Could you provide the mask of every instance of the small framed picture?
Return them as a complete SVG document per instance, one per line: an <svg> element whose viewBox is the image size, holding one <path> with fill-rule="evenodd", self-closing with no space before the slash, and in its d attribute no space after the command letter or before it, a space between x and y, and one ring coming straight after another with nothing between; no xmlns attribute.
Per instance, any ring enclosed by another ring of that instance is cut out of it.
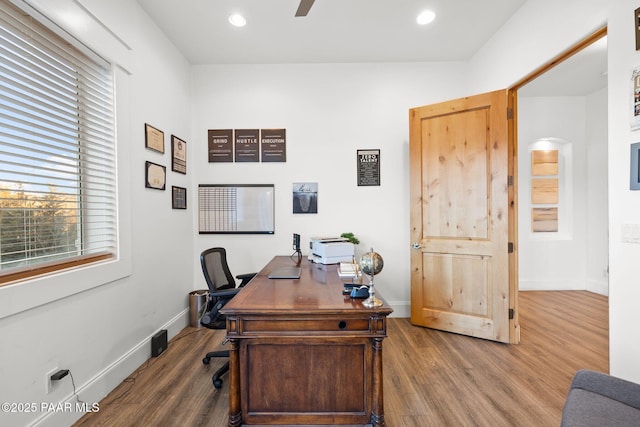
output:
<svg viewBox="0 0 640 427"><path fill-rule="evenodd" d="M357 150L357 172L358 186L380 186L380 149L367 149L365 150Z"/></svg>
<svg viewBox="0 0 640 427"><path fill-rule="evenodd" d="M155 189L161 190L165 190L166 180L166 170L165 166L160 165L147 161L146 160L145 167L145 187Z"/></svg>
<svg viewBox="0 0 640 427"><path fill-rule="evenodd" d="M630 153L630 190L640 190L640 143L631 144Z"/></svg>
<svg viewBox="0 0 640 427"><path fill-rule="evenodd" d="M158 129L150 125L145 123L145 147L147 148L164 154L164 133Z"/></svg>
<svg viewBox="0 0 640 427"><path fill-rule="evenodd" d="M172 158L172 163L171 170L179 173L186 174L186 142L182 140L174 135L171 136Z"/></svg>
<svg viewBox="0 0 640 427"><path fill-rule="evenodd" d="M293 207L293 214L318 214L318 183L312 182L306 182L304 183L293 183L292 189Z"/></svg>
<svg viewBox="0 0 640 427"><path fill-rule="evenodd" d="M636 51L640 50L640 8L636 8L634 12L635 32Z"/></svg>
<svg viewBox="0 0 640 427"><path fill-rule="evenodd" d="M632 70L630 91L631 93L631 106L630 110L631 116L630 122L631 126L630 125L631 130L636 130L640 129L640 66Z"/></svg>
<svg viewBox="0 0 640 427"><path fill-rule="evenodd" d="M187 209L187 200L186 195L187 191L186 188L174 186L172 186L172 209Z"/></svg>

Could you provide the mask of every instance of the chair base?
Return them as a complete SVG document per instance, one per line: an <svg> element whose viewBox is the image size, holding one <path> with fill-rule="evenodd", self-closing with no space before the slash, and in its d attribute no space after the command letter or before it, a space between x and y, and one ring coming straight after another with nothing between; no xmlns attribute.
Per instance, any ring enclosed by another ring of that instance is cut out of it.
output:
<svg viewBox="0 0 640 427"><path fill-rule="evenodd" d="M220 378L229 371L229 363L228 361L212 375L212 380L213 384L216 389L220 389L222 386L223 380ZM220 357L229 358L229 351L214 351L206 354L202 361L206 365L210 364L210 359Z"/></svg>

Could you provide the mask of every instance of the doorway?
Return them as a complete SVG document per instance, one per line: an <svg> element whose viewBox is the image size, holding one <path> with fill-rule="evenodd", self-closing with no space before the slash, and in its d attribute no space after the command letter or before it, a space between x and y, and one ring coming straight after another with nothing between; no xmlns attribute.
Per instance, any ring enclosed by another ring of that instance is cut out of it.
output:
<svg viewBox="0 0 640 427"><path fill-rule="evenodd" d="M519 123L518 91L539 78L556 75L561 63L571 64L569 59L607 35L604 27L504 92L497 91L410 109L411 228L412 232L411 280L412 324L512 343L519 343L518 298L520 276L520 233L530 240L548 240L557 244L556 253L578 259L571 270L558 254L550 258L538 256L543 265L533 270L548 271L550 278L558 274L556 270L548 269L549 262L559 260L558 266L569 271L568 278L580 271L579 278L567 288L568 279L561 277L560 286L544 286L539 290L586 289L587 266L598 265L591 260L597 258L603 262L602 272L606 275L608 262L606 156L601 170L604 191L588 199L586 189L591 175L587 174L587 135L594 133L586 127L593 122L586 115L585 101L553 108L543 107L548 117L542 121L555 119L567 128L567 117L573 115L580 118L582 132L564 134L560 129L555 138L543 130L544 141L521 136L518 127L526 127L526 122ZM518 184L527 183L528 219L520 232ZM482 178L484 169L469 178L467 172L480 158L480 164L506 166ZM465 195L479 194L479 210L469 209L470 200L452 197L449 188L463 189ZM601 140L591 144L606 154L607 135L605 119ZM603 210L602 218L588 217L589 200ZM482 189L492 184L500 186L487 193L506 196L498 200L483 196ZM606 231L601 244L593 243L595 237L586 235L592 230ZM534 148L544 154L537 160L542 167L534 170L532 158ZM468 225L459 221L459 212L464 212L477 222ZM472 138L467 138L468 124L482 123ZM497 231L486 227L506 220L509 226ZM604 254L587 253L588 247L605 248ZM534 198L532 175L539 175L535 190L541 199ZM549 150L539 145L554 143L557 148ZM547 151L555 151L555 160L546 158ZM546 215L532 227L541 210ZM467 188L470 182L479 183L479 188ZM477 146L469 147L468 140L479 141ZM507 258L498 256L506 247L508 254ZM507 121L492 121L491 117L503 117ZM528 175L522 177L518 169L525 169ZM448 186L450 182L460 178L459 184ZM594 219L602 219L602 227L594 223ZM523 111L529 107L523 97ZM485 330L492 331L488 336L480 334ZM581 162L574 162L573 151ZM581 215L574 217L574 206ZM530 168L518 166L520 160ZM477 242L482 249L470 247ZM540 204L535 212L532 203ZM488 286L497 283L507 287ZM452 123L458 116L461 123ZM495 252L485 251L495 246ZM547 214L555 211L555 218Z"/></svg>
<svg viewBox="0 0 640 427"><path fill-rule="evenodd" d="M607 155L607 62L606 27L573 48L517 85L518 194L519 290L586 290L608 296L608 222ZM536 158L542 159L547 157L555 159L555 168L547 163L536 164Z"/></svg>

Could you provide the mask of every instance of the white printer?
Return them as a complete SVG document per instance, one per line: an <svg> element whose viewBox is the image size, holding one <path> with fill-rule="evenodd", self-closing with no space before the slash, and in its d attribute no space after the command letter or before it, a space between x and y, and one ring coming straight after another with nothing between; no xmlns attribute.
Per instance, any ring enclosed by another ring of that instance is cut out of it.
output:
<svg viewBox="0 0 640 427"><path fill-rule="evenodd" d="M310 240L310 247L309 260L315 263L324 264L336 264L342 262L353 262L354 258L354 244L350 242L346 238L336 237L323 238L319 237L312 237Z"/></svg>

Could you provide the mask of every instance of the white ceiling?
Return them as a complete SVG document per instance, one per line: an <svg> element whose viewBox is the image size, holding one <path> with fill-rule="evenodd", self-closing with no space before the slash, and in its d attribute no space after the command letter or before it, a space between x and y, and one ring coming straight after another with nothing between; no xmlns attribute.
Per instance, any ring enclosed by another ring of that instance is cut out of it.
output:
<svg viewBox="0 0 640 427"><path fill-rule="evenodd" d="M523 4L526 0L316 0L306 17L294 17L300 0L137 0L192 64L247 63L310 63L377 62L452 61L468 60L515 11ZM416 23L417 14L425 9L432 9L437 15L435 21L425 27ZM240 28L230 26L228 18L231 13L241 13L247 18L247 26Z"/></svg>
<svg viewBox="0 0 640 427"><path fill-rule="evenodd" d="M518 9L527 0L316 0L306 17L294 17L300 0L136 0L192 64L234 64L394 62L468 61ZM570 95L580 91L590 93L597 82L593 74L601 76L606 67L606 48L605 55L589 55L558 81L534 82L543 90L555 86L554 95ZM437 15L435 21L425 26L416 24L417 14L426 9L432 9ZM233 13L242 13L247 19L247 26L240 28L231 26L227 18ZM521 96L536 96L533 83L519 91ZM589 73L584 70L602 66L604 57L604 68Z"/></svg>
<svg viewBox="0 0 640 427"><path fill-rule="evenodd" d="M595 92L607 86L607 37L605 36L553 68L522 88L518 92L518 96L584 96Z"/></svg>

